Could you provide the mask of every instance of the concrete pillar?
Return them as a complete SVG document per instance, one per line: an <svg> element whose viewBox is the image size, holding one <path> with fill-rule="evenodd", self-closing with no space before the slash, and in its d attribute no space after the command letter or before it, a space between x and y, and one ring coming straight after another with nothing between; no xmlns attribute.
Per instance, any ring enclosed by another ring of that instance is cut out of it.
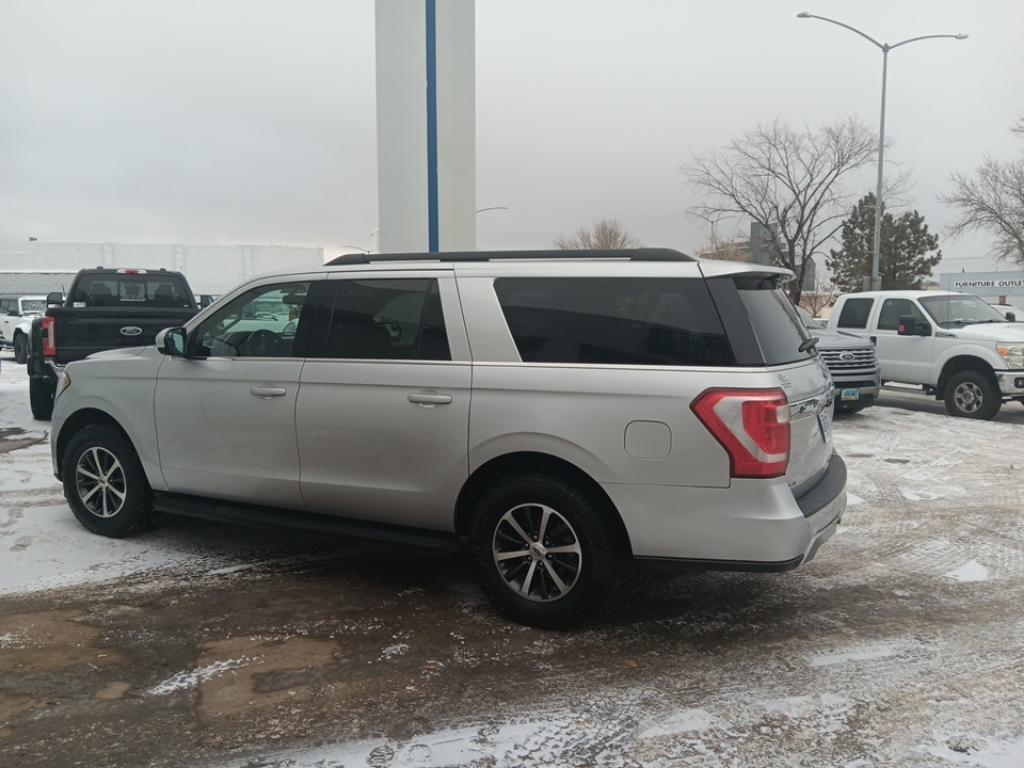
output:
<svg viewBox="0 0 1024 768"><path fill-rule="evenodd" d="M420 252L432 250L473 250L476 244L475 189L475 0L376 0L376 56L379 252Z"/></svg>

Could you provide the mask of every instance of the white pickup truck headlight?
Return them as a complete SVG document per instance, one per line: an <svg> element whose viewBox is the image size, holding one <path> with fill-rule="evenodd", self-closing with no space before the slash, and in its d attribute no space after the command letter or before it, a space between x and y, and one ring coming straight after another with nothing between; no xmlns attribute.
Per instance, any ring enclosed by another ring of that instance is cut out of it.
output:
<svg viewBox="0 0 1024 768"><path fill-rule="evenodd" d="M1024 344L1011 342L1001 342L996 345L996 352L1006 361L1008 368L1013 369L1024 369Z"/></svg>

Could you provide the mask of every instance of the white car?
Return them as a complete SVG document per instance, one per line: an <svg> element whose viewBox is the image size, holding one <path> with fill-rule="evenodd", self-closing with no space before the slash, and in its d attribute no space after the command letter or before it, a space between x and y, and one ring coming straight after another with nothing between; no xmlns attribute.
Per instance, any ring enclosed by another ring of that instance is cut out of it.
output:
<svg viewBox="0 0 1024 768"><path fill-rule="evenodd" d="M948 411L955 416L979 419L992 419L1006 400L1024 401L1024 323L1012 323L981 298L970 294L929 291L883 291L840 295L830 319L829 329L860 335L875 341L882 380L921 385L926 392L945 402Z"/></svg>
<svg viewBox="0 0 1024 768"><path fill-rule="evenodd" d="M42 314L46 308L46 296L24 296L19 298L0 301L0 347L13 349L16 363L24 364L27 358L28 344L32 320Z"/></svg>

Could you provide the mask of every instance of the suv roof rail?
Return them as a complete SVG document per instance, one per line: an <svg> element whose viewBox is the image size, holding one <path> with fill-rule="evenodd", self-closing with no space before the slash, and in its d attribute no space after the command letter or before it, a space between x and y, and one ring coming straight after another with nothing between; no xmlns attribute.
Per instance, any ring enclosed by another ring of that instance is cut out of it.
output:
<svg viewBox="0 0 1024 768"><path fill-rule="evenodd" d="M625 259L633 261L664 261L693 262L694 258L679 251L667 248L637 248L626 250L537 250L511 251L473 251L426 253L382 254L357 253L340 255L326 262L325 266L332 266L386 262L423 261L452 262L480 262L498 260L526 260L541 259L554 260L577 259Z"/></svg>

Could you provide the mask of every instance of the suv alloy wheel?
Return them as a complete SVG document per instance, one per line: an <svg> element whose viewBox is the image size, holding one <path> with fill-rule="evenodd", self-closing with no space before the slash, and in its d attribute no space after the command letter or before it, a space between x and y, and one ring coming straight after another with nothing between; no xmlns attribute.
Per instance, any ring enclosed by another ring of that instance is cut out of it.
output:
<svg viewBox="0 0 1024 768"><path fill-rule="evenodd" d="M496 484L478 501L473 544L485 589L503 612L514 620L543 627L565 627L578 622L600 603L611 587L615 572L614 550L608 528L597 505L572 484L558 477L540 474L510 476Z"/></svg>
<svg viewBox="0 0 1024 768"><path fill-rule="evenodd" d="M65 495L76 517L85 528L95 533L114 538L121 537L149 527L153 519L152 494L135 450L123 433L111 426L103 424L93 424L84 427L73 435L63 457L62 474Z"/></svg>

